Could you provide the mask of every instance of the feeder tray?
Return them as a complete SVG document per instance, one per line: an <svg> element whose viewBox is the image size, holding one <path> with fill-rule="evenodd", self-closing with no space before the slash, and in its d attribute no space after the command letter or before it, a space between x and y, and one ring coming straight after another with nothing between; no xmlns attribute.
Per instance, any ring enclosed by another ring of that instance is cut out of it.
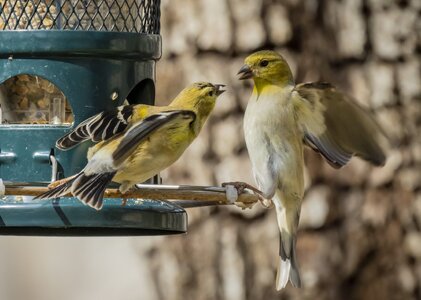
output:
<svg viewBox="0 0 421 300"><path fill-rule="evenodd" d="M75 198L63 198L50 201L42 200L36 200L32 202L18 202L14 199L11 203L6 197L0 204L0 235L29 235L46 236L50 235L59 236L121 236L144 235L166 235L187 232L187 216L184 209L174 204L165 201L128 199L123 207L120 199L105 199L106 204L100 212L87 207Z"/></svg>
<svg viewBox="0 0 421 300"><path fill-rule="evenodd" d="M104 206L99 212L87 207L75 198L63 198L51 200L32 200L33 197L48 190L46 186L31 186L26 184L12 183L6 183L3 190L4 197L0 201L0 235L60 235L64 236L83 235L87 236L100 235L152 235L182 233L187 231L187 216L185 210L181 207L197 207L202 206L236 204L243 207L249 207L258 201L257 196L245 189L239 196L237 191L231 184L225 187L189 186L139 185L137 190L124 194L128 198L126 204L122 204L123 195L116 189L107 189L105 193ZM142 200L151 198L155 200ZM171 201L165 199L177 199Z"/></svg>

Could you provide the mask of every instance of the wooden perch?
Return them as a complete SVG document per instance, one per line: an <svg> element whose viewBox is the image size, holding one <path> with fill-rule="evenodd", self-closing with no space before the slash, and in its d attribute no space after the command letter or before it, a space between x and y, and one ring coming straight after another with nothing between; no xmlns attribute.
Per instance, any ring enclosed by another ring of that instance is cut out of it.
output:
<svg viewBox="0 0 421 300"><path fill-rule="evenodd" d="M251 206L258 201L258 196L245 189L234 203L227 198L226 187L196 186L180 186L158 185L144 185L138 185L138 189L133 190L121 195L118 189L110 188L105 191L104 198L124 198L122 199L138 198L156 200L173 200L178 202L182 207L189 207L213 205L222 205L235 204L241 207L247 207ZM36 196L48 191L50 188L43 186L33 186L11 183L5 183L5 195L14 196ZM70 193L67 197L73 197Z"/></svg>

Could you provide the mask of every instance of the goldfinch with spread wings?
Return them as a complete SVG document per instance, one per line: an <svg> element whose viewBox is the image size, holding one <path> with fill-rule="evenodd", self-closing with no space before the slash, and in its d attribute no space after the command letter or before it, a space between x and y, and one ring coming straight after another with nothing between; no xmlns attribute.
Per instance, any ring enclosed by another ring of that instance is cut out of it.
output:
<svg viewBox="0 0 421 300"><path fill-rule="evenodd" d="M370 115L352 100L329 84L317 83L295 84L290 68L284 58L274 51L259 51L247 57L244 65L239 72L241 80L252 78L254 82L254 88L245 113L244 122L245 138L256 182L264 197L272 200L275 206L281 238L280 245L280 256L276 284L278 290L284 288L289 280L295 287L300 287L301 283L295 250L296 236L304 190L304 166L303 149L306 144L319 153L335 168L343 167L354 156L358 156L377 166L384 165L386 158L381 145L383 134L380 128Z"/></svg>
<svg viewBox="0 0 421 300"><path fill-rule="evenodd" d="M89 162L80 173L61 181L62 183L45 193L37 197L41 199L61 197L69 193L78 198L84 203L98 210L102 208L104 192L108 184L112 181L120 184L119 190L124 194L136 184L143 182L152 177L175 162L198 135L205 122L215 105L217 97L223 93L222 85L214 85L210 83L201 82L195 83L181 91L169 106L158 107L139 104L121 106L112 111L103 112L90 118L78 125L75 129L58 140L55 146L62 150L67 150L85 141L90 140L98 143L89 149L87 157Z"/></svg>

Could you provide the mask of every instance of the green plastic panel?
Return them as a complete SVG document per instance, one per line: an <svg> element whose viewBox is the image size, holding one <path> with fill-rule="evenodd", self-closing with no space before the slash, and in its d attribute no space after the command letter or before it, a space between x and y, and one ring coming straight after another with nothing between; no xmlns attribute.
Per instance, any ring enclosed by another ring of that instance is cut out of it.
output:
<svg viewBox="0 0 421 300"><path fill-rule="evenodd" d="M151 235L185 233L187 229L187 215L183 208L168 202L160 201L129 199L123 207L121 199L105 199L103 210L97 211L84 205L75 198L62 198L51 201L47 200L39 200L27 202L17 201L12 197L7 197L0 201L0 235L43 235L76 236L121 235L125 236L136 235Z"/></svg>

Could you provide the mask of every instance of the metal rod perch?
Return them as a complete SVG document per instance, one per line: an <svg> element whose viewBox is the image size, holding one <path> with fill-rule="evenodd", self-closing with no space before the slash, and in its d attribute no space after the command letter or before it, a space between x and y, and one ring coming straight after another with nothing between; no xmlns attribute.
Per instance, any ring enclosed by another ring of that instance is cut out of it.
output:
<svg viewBox="0 0 421 300"><path fill-rule="evenodd" d="M110 188L105 191L104 198L124 198L122 199L139 198L157 200L172 200L184 207L189 207L215 205L224 205L235 204L244 207L251 206L259 200L258 196L246 190L242 191L234 200L227 196L227 187L197 186L158 185L143 184L138 186L138 189L130 191L124 194L120 193L118 189ZM38 186L19 183L9 183L5 182L5 188L4 195L36 196L49 190L47 186ZM68 196L73 197L70 193Z"/></svg>

